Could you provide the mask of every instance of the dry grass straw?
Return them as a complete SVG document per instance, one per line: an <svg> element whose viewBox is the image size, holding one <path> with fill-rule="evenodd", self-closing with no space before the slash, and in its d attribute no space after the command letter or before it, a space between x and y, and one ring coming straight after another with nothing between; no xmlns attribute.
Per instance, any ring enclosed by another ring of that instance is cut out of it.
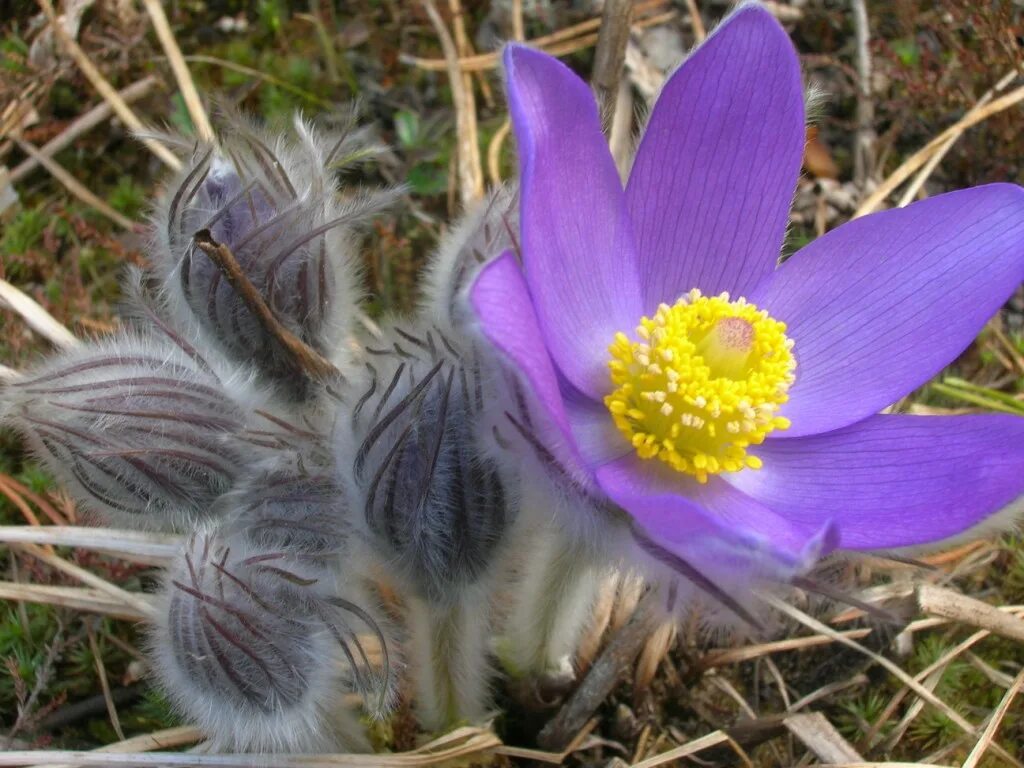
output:
<svg viewBox="0 0 1024 768"><path fill-rule="evenodd" d="M1018 674L1012 685L1007 691L996 709L992 714L982 735L963 764L962 768L976 768L987 750L993 743L994 736L1014 699L1024 685L1024 668Z"/></svg>
<svg viewBox="0 0 1024 768"><path fill-rule="evenodd" d="M764 594L763 599L781 613L821 634L834 637L836 641L863 654L892 674L927 703L936 708L965 733L978 736L978 729L921 683L890 660L850 639L777 597ZM1019 768L1024 768L1024 764L997 744L993 744L991 749L1009 764Z"/></svg>
<svg viewBox="0 0 1024 768"><path fill-rule="evenodd" d="M1024 620L983 602L956 592L929 584L918 587L917 594L919 607L925 613L982 628L991 632L1024 643Z"/></svg>
<svg viewBox="0 0 1024 768"><path fill-rule="evenodd" d="M155 608L151 598L124 590L89 571L59 556L33 544L21 544L16 546L47 565L72 577L110 599L113 603L119 603L133 610L140 616L150 619L155 617Z"/></svg>
<svg viewBox="0 0 1024 768"><path fill-rule="evenodd" d="M451 34L432 0L420 0L435 31L445 56L444 61L452 93L456 117L456 127L458 139L457 150L457 168L460 198L464 205L483 196L483 174L480 161L475 101L469 70L459 68L459 53ZM453 0L457 9L457 0Z"/></svg>
<svg viewBox="0 0 1024 768"><path fill-rule="evenodd" d="M56 136L38 149L39 154L50 159L56 154L71 145L76 139L99 125L115 114L109 101L102 101L87 112L78 117ZM142 98L150 92L157 81L154 76L147 76L118 92L119 97L127 104ZM28 157L7 174L0 175L0 188L8 184L18 183L41 163L34 157Z"/></svg>
<svg viewBox="0 0 1024 768"><path fill-rule="evenodd" d="M865 760L854 747L848 743L828 720L820 713L810 713L808 714L796 714L786 717L783 722L784 726L824 763L831 764L855 762Z"/></svg>
<svg viewBox="0 0 1024 768"><path fill-rule="evenodd" d="M560 56L590 47L597 43L597 32L601 22L601 18L592 18L580 23L564 28L553 33L526 41L530 46L539 48L554 56ZM496 52L460 58L456 61L457 68L462 72L474 72L494 69L499 65L500 57ZM450 68L447 59L424 58L402 54L399 59L407 64L431 71L445 71ZM668 11L652 16L634 19L633 26L641 28L659 24L676 17L675 11ZM634 14L638 15L665 7L665 0L642 0L634 6Z"/></svg>
<svg viewBox="0 0 1024 768"><path fill-rule="evenodd" d="M183 768L203 768L210 766L225 768L252 768L257 765L272 768L410 768L417 766L431 766L466 758L483 756L501 746L500 740L491 732L485 729L466 727L447 734L414 751L398 754L257 755L243 754L204 755L166 752L84 751L37 750L0 752L0 766L156 766L177 766Z"/></svg>
<svg viewBox="0 0 1024 768"><path fill-rule="evenodd" d="M113 110L128 127L137 132L145 131L145 126L118 93L104 77L77 43L68 33L58 19L51 0L36 0L48 19L54 35L93 86L110 105ZM142 138L143 142L148 149L169 167L174 170L180 169L181 165L179 160L170 150L152 138Z"/></svg>
<svg viewBox="0 0 1024 768"><path fill-rule="evenodd" d="M661 766L671 765L684 758L695 755L704 750L721 745L728 745L733 749L744 765L752 768L753 764L749 757L742 748L723 731L719 730L662 753L635 764L631 768L657 768Z"/></svg>
<svg viewBox="0 0 1024 768"><path fill-rule="evenodd" d="M62 185L75 197L85 204L93 208L122 228L130 231L138 229L138 224L117 211L91 191L58 163L28 142L21 139L15 138L16 143L20 149L41 165Z"/></svg>
<svg viewBox="0 0 1024 768"><path fill-rule="evenodd" d="M171 560L179 548L182 536L172 534L80 526L0 526L0 543L17 544L41 544L85 548L116 556L129 561L152 565L165 565Z"/></svg>
<svg viewBox="0 0 1024 768"><path fill-rule="evenodd" d="M56 346L66 350L80 345L79 340L33 299L16 287L4 280L0 280L0 304L4 305L21 316L32 329L47 339Z"/></svg>
<svg viewBox="0 0 1024 768"><path fill-rule="evenodd" d="M111 724L120 741L124 741L126 737L123 731L118 713L112 696L105 665L95 635L95 631L91 623L86 622L86 628L89 646L94 660L98 677Z"/></svg>
<svg viewBox="0 0 1024 768"><path fill-rule="evenodd" d="M151 20L158 39L167 57L198 138L205 143L214 140L214 132L179 46L169 24L167 17L159 0L143 0L143 4Z"/></svg>
<svg viewBox="0 0 1024 768"><path fill-rule="evenodd" d="M49 605L134 621L146 620L147 616L121 601L112 599L98 590L80 587L69 587L33 584L23 584L19 582L0 581L0 600L35 603Z"/></svg>
<svg viewBox="0 0 1024 768"><path fill-rule="evenodd" d="M966 130L996 114L1024 101L1024 85L993 101L992 96L1000 90L999 86L1007 87L1019 73L1015 71L1005 76L987 93L957 122L936 136L921 149L906 160L880 184L878 188L864 200L853 215L854 220L878 209L886 198L917 171L921 169L921 176L915 180L914 195L944 155ZM912 194L901 199L900 206L906 205L913 198ZM922 168L934 158L934 162Z"/></svg>

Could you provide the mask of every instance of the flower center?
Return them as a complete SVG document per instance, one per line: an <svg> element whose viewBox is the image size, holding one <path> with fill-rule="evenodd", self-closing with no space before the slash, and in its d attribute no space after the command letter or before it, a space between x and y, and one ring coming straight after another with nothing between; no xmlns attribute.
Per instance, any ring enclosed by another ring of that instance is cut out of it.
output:
<svg viewBox="0 0 1024 768"><path fill-rule="evenodd" d="M660 304L653 318L643 317L637 329L638 342L619 332L611 345L609 368L615 390L604 399L615 423L643 459L657 458L704 483L711 474L761 467L761 460L745 452L748 446L761 443L770 431L789 428L789 420L775 414L788 399L787 391L794 379L793 343L785 334L786 326L742 298L731 302L728 293L706 298L695 288L671 306Z"/></svg>

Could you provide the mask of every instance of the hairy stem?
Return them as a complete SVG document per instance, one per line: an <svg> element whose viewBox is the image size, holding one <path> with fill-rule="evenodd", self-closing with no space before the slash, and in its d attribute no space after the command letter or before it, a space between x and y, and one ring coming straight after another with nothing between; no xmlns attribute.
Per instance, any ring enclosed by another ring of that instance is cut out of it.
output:
<svg viewBox="0 0 1024 768"><path fill-rule="evenodd" d="M487 638L490 628L487 591L478 585L460 589L458 596L449 602L440 605L416 598L409 599L409 627L411 638L412 668L415 679L418 716L424 728L431 731L441 731L461 722L481 720L486 712L488 688Z"/></svg>

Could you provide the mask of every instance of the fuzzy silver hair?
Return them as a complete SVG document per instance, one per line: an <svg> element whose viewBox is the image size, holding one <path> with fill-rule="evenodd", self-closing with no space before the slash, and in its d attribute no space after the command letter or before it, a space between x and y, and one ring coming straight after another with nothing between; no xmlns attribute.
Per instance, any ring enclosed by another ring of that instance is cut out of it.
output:
<svg viewBox="0 0 1024 768"><path fill-rule="evenodd" d="M153 248L156 273L164 284L164 298L180 328L196 322L203 336L229 359L254 363L262 378L288 401L308 398L310 380L205 253L195 245L194 236L201 232L229 249L247 278L288 332L331 361L346 357L345 340L351 331L353 314L361 296L355 236L357 226L395 199L395 191L362 192L343 200L335 177L337 168L376 152L364 132L350 125L338 135L321 134L296 117L291 134L270 134L234 117L218 144L197 146L180 174L157 204Z"/></svg>
<svg viewBox="0 0 1024 768"><path fill-rule="evenodd" d="M380 670L370 661L365 645L368 630L387 660L387 644L376 620L355 601L341 596L350 587L319 565L284 552L254 548L245 538L208 525L191 535L166 576L159 619L149 639L160 679L179 708L205 731L217 749L253 751L325 751L367 748L365 737L358 736L353 714L344 707L343 695L354 686L378 714L390 704L391 667Z"/></svg>
<svg viewBox="0 0 1024 768"><path fill-rule="evenodd" d="M372 349L365 386L347 417L339 418L339 465L352 479L345 484L356 491L356 518L382 558L394 565L406 585L434 603L453 598L460 586L475 582L489 567L495 548L512 521L514 510L499 467L481 447L480 428L486 420L487 374L476 349L456 347L455 342L434 328L420 337L396 327L388 337L388 349Z"/></svg>
<svg viewBox="0 0 1024 768"><path fill-rule="evenodd" d="M227 529L246 539L250 545L265 550L286 552L295 557L306 557L318 563L344 557L349 532L348 509L343 491L333 476L278 462L273 465L261 468L239 481L231 491L218 499L215 506Z"/></svg>
<svg viewBox="0 0 1024 768"><path fill-rule="evenodd" d="M47 468L72 492L85 508L119 524L147 528L177 528L206 515L213 500L226 491L240 471L241 457L235 438L244 426L245 414L227 395L219 380L202 361L166 339L126 333L63 353L21 378L7 383L3 391L1 420L21 432Z"/></svg>

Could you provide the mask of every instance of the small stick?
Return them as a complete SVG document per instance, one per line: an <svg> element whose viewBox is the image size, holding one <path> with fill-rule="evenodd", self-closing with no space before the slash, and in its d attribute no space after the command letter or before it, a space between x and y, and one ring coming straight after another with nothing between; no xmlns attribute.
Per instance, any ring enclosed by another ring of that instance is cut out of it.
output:
<svg viewBox="0 0 1024 768"><path fill-rule="evenodd" d="M634 662L656 624L649 608L649 600L657 599L657 593L651 593L640 604L630 620L615 635L594 664L581 684L565 703L556 716L545 725L539 734L537 740L541 747L554 751L562 749L583 726L609 694L617 683L623 671Z"/></svg>
<svg viewBox="0 0 1024 768"><path fill-rule="evenodd" d="M870 30L865 0L851 0L857 55L857 71L858 75L856 112L857 124L854 140L854 181L861 189L873 173L875 136L873 128L874 114L874 107L871 94L872 65L869 45L870 41Z"/></svg>
<svg viewBox="0 0 1024 768"><path fill-rule="evenodd" d="M986 603L951 590L923 583L918 589L917 596L919 607L925 613L981 628L1019 642L1024 642L1024 620L1002 611Z"/></svg>
<svg viewBox="0 0 1024 768"><path fill-rule="evenodd" d="M979 735L979 729L941 699L887 658L841 635L836 631L782 600L772 595L763 595L763 599L777 610L816 632L834 637L838 642L863 654L884 668L927 703L933 706L966 733L972 735ZM1012 765L1022 768L1022 763L996 744L992 748Z"/></svg>
<svg viewBox="0 0 1024 768"><path fill-rule="evenodd" d="M86 113L78 117L59 134L39 148L39 153L48 158L53 156L67 147L76 139L108 119L113 113L113 109L108 101L102 101ZM117 93L126 104L146 96L157 82L156 78L150 75L145 77ZM15 184L21 180L39 165L39 161L31 156L23 161L7 174L0 176L0 188L8 184Z"/></svg>
<svg viewBox="0 0 1024 768"><path fill-rule="evenodd" d="M852 218L858 218L874 211L885 199L891 193L922 166L951 139L957 138L970 128L991 116L1007 109L1024 100L1024 86L1020 86L1007 94L990 102L983 107L971 110L958 121L935 137L917 152L906 160L891 174L878 187L859 207Z"/></svg>
<svg viewBox="0 0 1024 768"><path fill-rule="evenodd" d="M5 305L20 315L32 329L49 340L53 344L63 349L71 349L80 345L80 341L32 298L5 280L0 279L0 305Z"/></svg>
<svg viewBox="0 0 1024 768"><path fill-rule="evenodd" d="M57 162L26 141L15 137L15 141L20 149L41 165L74 196L87 205L95 209L123 229L130 231L139 231L139 225L118 212L88 189Z"/></svg>
<svg viewBox="0 0 1024 768"><path fill-rule="evenodd" d="M622 75L626 46L629 37L633 7L633 0L605 0L598 36L592 80L599 102L602 106L602 122L608 132L614 119L619 84Z"/></svg>
<svg viewBox="0 0 1024 768"><path fill-rule="evenodd" d="M455 108L458 139L457 167L459 182L460 199L464 205L483 196L483 177L477 140L475 105L471 81L466 71L460 71L458 51L451 35L432 0L420 0L437 35L443 51Z"/></svg>
<svg viewBox="0 0 1024 768"><path fill-rule="evenodd" d="M981 737L972 750L963 764L963 768L976 768L980 762L985 752L992 743L996 732L1014 699L1024 684L1024 669L1018 674L1010 688L1006 693L992 716Z"/></svg>
<svg viewBox="0 0 1024 768"><path fill-rule="evenodd" d="M511 12L512 22L513 39L518 42L522 42L525 38L525 33L522 0L512 0Z"/></svg>
<svg viewBox="0 0 1024 768"><path fill-rule="evenodd" d="M905 207L913 200L925 182L931 175L937 166L956 143L961 134L957 134L950 137L946 143L937 149L928 161L907 187L898 204L899 207ZM1018 76L1019 72L1015 69L1009 72L982 96L972 109L972 111L982 108L989 103L996 94L1002 92Z"/></svg>
<svg viewBox="0 0 1024 768"><path fill-rule="evenodd" d="M701 43L707 38L707 33L697 5L696 0L686 0L687 9L689 13L693 32L697 44Z"/></svg>
<svg viewBox="0 0 1024 768"><path fill-rule="evenodd" d="M135 131L140 132L144 130L144 125L112 86L103 76L85 53L66 31L58 19L51 0L37 0L49 22L54 34L79 67L85 76L105 100L109 102L114 111L128 127ZM142 138L143 142L152 153L174 170L180 170L181 162L168 148L151 138Z"/></svg>
<svg viewBox="0 0 1024 768"><path fill-rule="evenodd" d="M560 55L592 45L597 41L597 35L585 34L597 30L601 23L601 18L594 18L546 35L526 41L532 47L542 48L551 55ZM487 53L459 59L457 63L460 70L466 72L481 71L496 68L500 58L499 54ZM403 62L430 71L446 71L448 67L446 59L432 59L400 54L399 58ZM675 17L675 11L669 11L638 20L633 25L641 28L658 24ZM664 0L644 0L635 4L637 14L665 6Z"/></svg>
<svg viewBox="0 0 1024 768"><path fill-rule="evenodd" d="M150 17L157 36L166 54L180 91L199 139L204 142L212 141L214 137L213 130L179 46L171 29L166 15L159 0L142 0Z"/></svg>
<svg viewBox="0 0 1024 768"><path fill-rule="evenodd" d="M86 626L90 649L92 653L108 715L114 730L120 740L124 741L125 737L115 703L112 696L104 662L103 662L93 628L87 621Z"/></svg>
<svg viewBox="0 0 1024 768"><path fill-rule="evenodd" d="M297 366L316 380L323 381L340 377L340 373L336 367L319 353L294 335L279 321L263 298L249 280L229 248L224 244L217 242L207 228L196 233L193 238L196 245L215 264L255 317L293 359Z"/></svg>

